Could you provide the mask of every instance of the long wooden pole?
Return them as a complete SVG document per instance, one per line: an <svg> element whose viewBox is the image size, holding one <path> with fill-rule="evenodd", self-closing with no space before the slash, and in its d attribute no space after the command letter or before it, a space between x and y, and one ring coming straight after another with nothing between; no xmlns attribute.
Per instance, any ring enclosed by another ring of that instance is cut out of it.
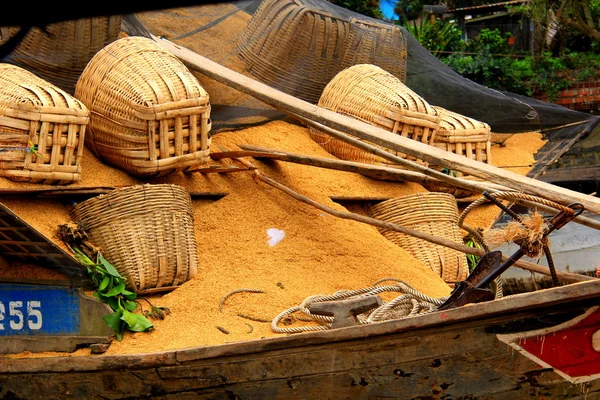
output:
<svg viewBox="0 0 600 400"><path fill-rule="evenodd" d="M600 213L600 199L508 171L455 154L390 132L353 118L348 117L296 98L221 65L186 48L166 40L153 36L156 43L183 61L188 67L244 93L248 94L274 107L300 116L367 141L414 157L425 161L459 171L526 193L538 196L565 205L573 203L581 203L586 209L595 213Z"/></svg>
<svg viewBox="0 0 600 400"><path fill-rule="evenodd" d="M468 246L458 243L423 232L392 223L350 212L342 212L317 202L268 177L264 176L257 168L251 170L255 178L276 188L296 199L339 218L352 220L381 228L403 233L435 244L450 248L466 254L472 254L481 257L486 253L485 250ZM518 260L513 264L522 269L547 275L551 275L550 269L530 262ZM596 279L585 275L560 271L556 271L557 275L562 279L568 282L579 282ZM255 166L247 160L241 157L230 157L248 168ZM504 261L508 260L508 256L502 255Z"/></svg>
<svg viewBox="0 0 600 400"><path fill-rule="evenodd" d="M481 257L487 252L485 250L471 247L442 238L396 224L350 212L342 212L317 202L292 190L284 185L262 175L256 170L255 175L258 179L286 193L294 198L339 218L352 220L372 225L377 227L402 233L439 245L450 248L463 253L475 255ZM519 260L514 263L514 265L523 269L547 275L551 274L549 268L525 261ZM569 282L578 282L596 279L588 276L560 271L556 271L557 275L562 279ZM503 255L502 257L503 261L509 260L509 256Z"/></svg>
<svg viewBox="0 0 600 400"><path fill-rule="evenodd" d="M428 184L452 187L457 187L479 193L499 191L506 191L507 188L487 182L486 183L470 181L460 178L452 177L454 185L419 172L371 164L303 155L289 152L248 145L240 144L239 147L247 151L216 153L210 154L213 159L243 157L247 157L272 159L324 168L356 173L369 177L394 181L407 181L422 184ZM515 198L513 202L529 208L541 210L550 213L556 213L557 209L543 204ZM572 221L600 231L600 221L580 215Z"/></svg>

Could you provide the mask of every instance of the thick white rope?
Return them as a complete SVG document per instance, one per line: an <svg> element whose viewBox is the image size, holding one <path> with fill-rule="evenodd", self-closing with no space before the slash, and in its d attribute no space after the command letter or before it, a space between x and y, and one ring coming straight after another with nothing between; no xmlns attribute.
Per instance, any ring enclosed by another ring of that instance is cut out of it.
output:
<svg viewBox="0 0 600 400"><path fill-rule="evenodd" d="M358 315L357 319L360 324L367 324L405 317L428 313L434 311L448 299L446 298L436 299L422 294L403 281L393 278L386 278L376 282L373 286L356 290L342 290L330 295L314 295L307 298L299 305L285 310L275 317L271 324L272 330L277 333L297 333L311 331L319 331L331 329L333 317L311 314L308 307L312 304L318 302L342 300L375 295L386 292L400 292L399 296L366 313ZM280 321L296 320L306 322L316 322L317 325L290 327L280 327ZM398 282L394 285L376 286L383 281L393 281Z"/></svg>

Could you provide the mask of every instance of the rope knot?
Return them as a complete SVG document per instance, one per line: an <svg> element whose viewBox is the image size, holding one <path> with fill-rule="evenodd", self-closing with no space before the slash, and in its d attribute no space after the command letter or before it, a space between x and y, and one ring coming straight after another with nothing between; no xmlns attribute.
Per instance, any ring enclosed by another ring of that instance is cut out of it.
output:
<svg viewBox="0 0 600 400"><path fill-rule="evenodd" d="M484 234L486 242L492 247L498 246L504 243L516 243L527 257L536 258L542 253L544 246L548 246L548 240L545 236L549 229L549 227L542 215L537 212L524 216L519 221L511 221L503 228L490 228Z"/></svg>

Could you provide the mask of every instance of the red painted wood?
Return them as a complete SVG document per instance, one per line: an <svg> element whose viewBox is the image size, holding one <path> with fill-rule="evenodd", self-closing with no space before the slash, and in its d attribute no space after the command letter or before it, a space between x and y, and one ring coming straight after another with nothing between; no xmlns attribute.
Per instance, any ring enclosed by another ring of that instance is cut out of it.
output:
<svg viewBox="0 0 600 400"><path fill-rule="evenodd" d="M600 329L600 308L574 325L567 328L536 337L519 339L519 344L522 348L551 366L574 378L591 375L600 374L600 353L595 350L592 345L592 335Z"/></svg>

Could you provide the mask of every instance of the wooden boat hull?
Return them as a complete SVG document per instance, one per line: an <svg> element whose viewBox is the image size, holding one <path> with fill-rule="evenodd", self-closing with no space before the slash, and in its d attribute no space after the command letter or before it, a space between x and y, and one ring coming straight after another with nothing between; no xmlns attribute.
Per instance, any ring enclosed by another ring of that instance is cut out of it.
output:
<svg viewBox="0 0 600 400"><path fill-rule="evenodd" d="M0 398L36 399L129 399L134 398L197 399L480 399L553 398L590 399L600 395L600 353L594 349L592 337L600 328L600 281L590 281L532 293L526 293L497 300L394 321L251 341L146 354L22 359L0 359ZM550 337L561 337L565 331L573 338L550 350L572 354L566 366L553 367L514 345L536 339L549 343ZM569 366L579 365L578 376L565 374Z"/></svg>

